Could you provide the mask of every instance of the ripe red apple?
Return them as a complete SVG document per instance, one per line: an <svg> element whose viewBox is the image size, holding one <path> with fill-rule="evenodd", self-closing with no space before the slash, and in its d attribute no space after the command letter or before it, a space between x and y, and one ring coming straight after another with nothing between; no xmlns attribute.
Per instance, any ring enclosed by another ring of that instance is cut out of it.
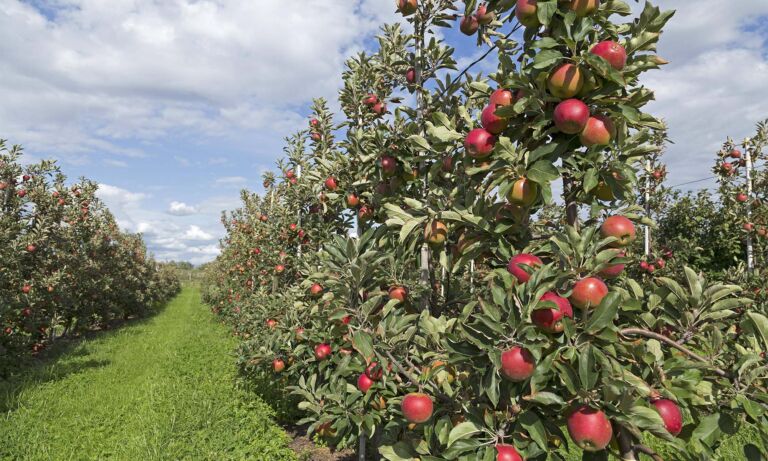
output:
<svg viewBox="0 0 768 461"><path fill-rule="evenodd" d="M611 119L604 115L590 116L585 127L580 136L581 143L586 147L599 146L608 145L615 135L615 128Z"/></svg>
<svg viewBox="0 0 768 461"><path fill-rule="evenodd" d="M741 158L742 154L741 153L738 149L734 149L730 152L729 156L732 158L737 159Z"/></svg>
<svg viewBox="0 0 768 461"><path fill-rule="evenodd" d="M465 140L464 144L466 152L473 158L484 158L488 156L492 153L496 140L495 136L483 128L476 128L469 132Z"/></svg>
<svg viewBox="0 0 768 461"><path fill-rule="evenodd" d="M268 217L267 216L262 214L261 216L260 214L260 218L259 218L261 222L266 222L268 221Z"/></svg>
<svg viewBox="0 0 768 461"><path fill-rule="evenodd" d="M574 286L570 299L571 303L578 308L595 308L600 304L608 292L608 288L602 280L594 277L589 277L578 281Z"/></svg>
<svg viewBox="0 0 768 461"><path fill-rule="evenodd" d="M380 116L386 113L387 113L387 108L386 104L382 102L377 102L379 103L374 104L372 108L371 108L374 113Z"/></svg>
<svg viewBox="0 0 768 461"><path fill-rule="evenodd" d="M301 327L297 327L295 331L297 337L302 337L305 331L305 329Z"/></svg>
<svg viewBox="0 0 768 461"><path fill-rule="evenodd" d="M738 193L736 196L736 200L739 202L743 203L747 201L748 199L748 195L742 192L743 193Z"/></svg>
<svg viewBox="0 0 768 461"><path fill-rule="evenodd" d="M363 100L363 104L368 105L366 106L372 107L379 102L378 96L374 94L369 94L365 96Z"/></svg>
<svg viewBox="0 0 768 461"><path fill-rule="evenodd" d="M460 31L466 35L470 36L476 33L479 27L479 23L477 19L474 15L465 15L460 22Z"/></svg>
<svg viewBox="0 0 768 461"><path fill-rule="evenodd" d="M535 269L543 264L542 260L533 254L522 253L512 257L509 262L507 269L520 283L524 283L528 281L531 276L522 266L526 266L531 269Z"/></svg>
<svg viewBox="0 0 768 461"><path fill-rule="evenodd" d="M285 177L289 179L294 178L295 176L295 174L293 170L287 170L285 173Z"/></svg>
<svg viewBox="0 0 768 461"><path fill-rule="evenodd" d="M363 222L370 220L373 216L373 210L372 206L366 205L364 205L359 208L358 213L358 219L361 221L365 221Z"/></svg>
<svg viewBox="0 0 768 461"><path fill-rule="evenodd" d="M683 418L680 409L676 403L671 400L665 399L657 399L652 402L664 422L665 427L670 434L677 436L682 431L683 425Z"/></svg>
<svg viewBox="0 0 768 461"><path fill-rule="evenodd" d="M483 25L487 25L491 23L495 19L495 15L494 11L488 11L487 5L483 3L483 4L479 5L476 11L475 16L479 24Z"/></svg>
<svg viewBox="0 0 768 461"><path fill-rule="evenodd" d="M584 78L582 73L578 66L570 63L564 63L556 68L550 75L547 81L547 85L550 92L553 96L562 99L567 99L577 95L582 90L584 83Z"/></svg>
<svg viewBox="0 0 768 461"><path fill-rule="evenodd" d="M576 17L583 17L591 14L599 8L600 4L600 0L572 0L570 3L569 8L576 13Z"/></svg>
<svg viewBox="0 0 768 461"><path fill-rule="evenodd" d="M562 332L564 327L562 321L563 317L573 318L573 311L570 302L565 298L560 296L554 292L546 292L540 299L540 301L548 301L553 302L559 307L553 308L546 307L534 310L531 314L531 320L536 326L545 331L552 333L558 333Z"/></svg>
<svg viewBox="0 0 768 461"><path fill-rule="evenodd" d="M407 299L408 295L408 290L405 286L395 285L390 287L388 291L388 295L390 299L394 299L404 303Z"/></svg>
<svg viewBox="0 0 768 461"><path fill-rule="evenodd" d="M440 245L444 243L447 237L448 230L446 225L440 221L436 220L433 220L429 223L428 223L424 230L424 238L427 243L434 245Z"/></svg>
<svg viewBox="0 0 768 461"><path fill-rule="evenodd" d="M17 191L17 196L21 198L25 197L27 192L25 192L27 191L22 189L22 190Z"/></svg>
<svg viewBox="0 0 768 461"><path fill-rule="evenodd" d="M275 266L275 271L276 273L280 273L284 272L285 268L285 266L281 264L279 264Z"/></svg>
<svg viewBox="0 0 768 461"><path fill-rule="evenodd" d="M612 279L617 277L623 272L625 268L625 264L612 264L607 266L600 271L600 275L606 278ZM617 254L617 257L623 258L626 254L623 252Z"/></svg>
<svg viewBox="0 0 768 461"><path fill-rule="evenodd" d="M335 178L331 176L332 177L328 177L325 181L324 184L327 189L331 191L335 191L338 187Z"/></svg>
<svg viewBox="0 0 768 461"><path fill-rule="evenodd" d="M30 317L32 313L32 312L30 308L26 308L22 310L22 316L25 317Z"/></svg>
<svg viewBox="0 0 768 461"><path fill-rule="evenodd" d="M724 162L721 165L721 169L726 172L731 172L734 166L732 163Z"/></svg>
<svg viewBox="0 0 768 461"><path fill-rule="evenodd" d="M526 27L539 27L540 23L537 16L537 0L518 0L516 4L515 15L519 22Z"/></svg>
<svg viewBox="0 0 768 461"><path fill-rule="evenodd" d="M416 72L415 68L412 67L406 70L406 80L408 84L414 84L416 81Z"/></svg>
<svg viewBox="0 0 768 461"><path fill-rule="evenodd" d="M346 202L348 207L353 208L358 206L360 202L359 197L354 193L349 193L346 198Z"/></svg>
<svg viewBox="0 0 768 461"><path fill-rule="evenodd" d="M627 57L624 47L617 43L612 41L602 41L595 45L590 51L592 53L603 58L615 69L619 71L623 69L626 63Z"/></svg>
<svg viewBox="0 0 768 461"><path fill-rule="evenodd" d="M365 373L361 373L357 380L357 386L360 391L366 394L374 383L374 381L369 378Z"/></svg>
<svg viewBox="0 0 768 461"><path fill-rule="evenodd" d="M31 176L25 174L25 175L22 176L23 183L24 182L26 182L30 180L31 178Z"/></svg>
<svg viewBox="0 0 768 461"><path fill-rule="evenodd" d="M481 113L481 124L485 130L492 134L496 135L499 134L507 128L508 124L508 120L495 115L496 107L492 104L487 105Z"/></svg>
<svg viewBox="0 0 768 461"><path fill-rule="evenodd" d="M9 185L5 182L0 182L0 191L5 190L8 186Z"/></svg>
<svg viewBox="0 0 768 461"><path fill-rule="evenodd" d="M365 373L372 381L377 381L383 377L383 370L381 366L376 362L372 362L365 368Z"/></svg>
<svg viewBox="0 0 768 461"><path fill-rule="evenodd" d="M511 381L516 382L526 381L534 372L536 364L533 356L528 350L515 345L514 347L501 353L501 375Z"/></svg>
<svg viewBox="0 0 768 461"><path fill-rule="evenodd" d="M433 411L433 404L432 400L428 395L421 393L410 393L403 398L401 406L403 416L411 423L422 423L429 420Z"/></svg>
<svg viewBox="0 0 768 461"><path fill-rule="evenodd" d="M315 346L314 351L315 358L320 361L324 360L330 356L332 352L331 346L325 343L322 343Z"/></svg>
<svg viewBox="0 0 768 461"><path fill-rule="evenodd" d="M322 139L322 135L320 133L316 132L312 132L310 135L310 136L313 141L318 142Z"/></svg>
<svg viewBox="0 0 768 461"><path fill-rule="evenodd" d="M569 434L573 441L581 448L585 451L594 452L602 450L606 448L610 442L613 436L612 425L603 411L593 409L587 406L583 406L578 408L567 417L567 426Z"/></svg>
<svg viewBox="0 0 768 461"><path fill-rule="evenodd" d="M529 207L537 201L540 189L538 184L525 178L519 178L513 185L507 195L507 200L512 204L524 207Z"/></svg>
<svg viewBox="0 0 768 461"><path fill-rule="evenodd" d="M319 124L320 123L318 119L314 118L313 117L310 121L310 126L313 127L317 127Z"/></svg>
<svg viewBox="0 0 768 461"><path fill-rule="evenodd" d="M380 158L380 164L383 171L385 175L391 175L395 173L397 169L398 164L396 158L389 156L385 155Z"/></svg>
<svg viewBox="0 0 768 461"><path fill-rule="evenodd" d="M297 228L297 224L295 223L291 223L289 226L289 230L293 232L295 232Z"/></svg>
<svg viewBox="0 0 768 461"><path fill-rule="evenodd" d="M273 319L268 319L266 322L266 324L268 328L273 329L276 327L277 323L277 321Z"/></svg>
<svg viewBox="0 0 768 461"><path fill-rule="evenodd" d="M566 99L558 104L555 108L553 116L555 126L562 132L568 134L573 134L580 133L585 128L590 116L589 108L581 100L575 99Z"/></svg>
<svg viewBox="0 0 768 461"><path fill-rule="evenodd" d="M22 291L24 294L28 294L31 290L31 286L27 284L26 284L22 287Z"/></svg>
<svg viewBox="0 0 768 461"><path fill-rule="evenodd" d="M282 372L285 368L285 362L281 359L274 359L272 363L272 365L274 372L278 373Z"/></svg>
<svg viewBox="0 0 768 461"><path fill-rule="evenodd" d="M453 158L450 154L446 154L446 155L442 157L442 170L447 173L453 170Z"/></svg>
<svg viewBox="0 0 768 461"><path fill-rule="evenodd" d="M754 227L755 226L751 223L744 223L743 226L742 226L745 231L752 231Z"/></svg>
<svg viewBox="0 0 768 461"><path fill-rule="evenodd" d="M310 291L310 292L312 296L316 296L320 295L323 291L323 287L320 284L316 283L311 286Z"/></svg>
<svg viewBox="0 0 768 461"><path fill-rule="evenodd" d="M516 448L512 445L504 444L499 444L495 446L497 454L496 461L524 461L521 455L517 452Z"/></svg>
<svg viewBox="0 0 768 461"><path fill-rule="evenodd" d="M26 251L30 253L34 253L36 251L36 247L34 244L30 244L26 247Z"/></svg>
<svg viewBox="0 0 768 461"><path fill-rule="evenodd" d="M404 16L408 16L416 12L418 7L417 0L397 0L397 8L400 13Z"/></svg>
<svg viewBox="0 0 768 461"><path fill-rule="evenodd" d="M636 234L634 223L624 216L617 215L608 217L601 226L600 230L601 238L615 237L617 240L609 245L615 247L625 247L631 244L635 240Z"/></svg>
<svg viewBox="0 0 768 461"><path fill-rule="evenodd" d="M494 91L491 95L489 101L490 105L497 106L508 106L514 104L516 98L512 91L503 88L499 88Z"/></svg>

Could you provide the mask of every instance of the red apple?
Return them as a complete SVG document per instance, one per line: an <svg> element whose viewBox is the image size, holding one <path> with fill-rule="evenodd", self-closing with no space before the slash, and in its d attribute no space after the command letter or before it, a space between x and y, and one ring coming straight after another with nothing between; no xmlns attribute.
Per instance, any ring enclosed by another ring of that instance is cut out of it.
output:
<svg viewBox="0 0 768 461"><path fill-rule="evenodd" d="M26 247L26 251L30 253L34 253L36 251L36 247L34 244L30 244Z"/></svg>
<svg viewBox="0 0 768 461"><path fill-rule="evenodd" d="M608 292L608 288L602 280L594 277L589 277L578 281L574 286L570 299L571 303L578 308L595 308L600 304Z"/></svg>
<svg viewBox="0 0 768 461"><path fill-rule="evenodd" d="M396 285L389 288L388 293L389 298L392 299L397 300L401 302L406 302L408 295L408 289L403 286Z"/></svg>
<svg viewBox="0 0 768 461"><path fill-rule="evenodd" d="M610 244L613 247L625 247L631 244L635 240L636 234L634 223L624 216L617 215L608 217L601 226L600 231L601 237L604 238L613 237L618 239Z"/></svg>
<svg viewBox="0 0 768 461"><path fill-rule="evenodd" d="M24 182L26 182L30 180L31 178L31 176L25 174L25 175L22 176L23 183Z"/></svg>
<svg viewBox="0 0 768 461"><path fill-rule="evenodd" d="M754 227L755 226L751 223L744 223L743 226L742 226L745 231L752 231Z"/></svg>
<svg viewBox="0 0 768 461"><path fill-rule="evenodd" d="M624 47L617 43L612 41L602 41L595 45L590 51L594 54L603 58L615 69L619 71L623 69L626 63L627 57Z"/></svg>
<svg viewBox="0 0 768 461"><path fill-rule="evenodd" d="M496 135L501 133L508 125L508 121L505 119L500 117L495 114L496 108L493 104L490 104L485 107L481 114L481 123L484 129L490 133Z"/></svg>
<svg viewBox="0 0 768 461"><path fill-rule="evenodd" d="M396 159L390 156L385 155L380 158L381 167L385 175L391 175L395 173L397 169L398 164Z"/></svg>
<svg viewBox="0 0 768 461"><path fill-rule="evenodd" d="M313 117L310 121L310 126L313 127L317 127L319 124L320 123L318 119L314 118Z"/></svg>
<svg viewBox="0 0 768 461"><path fill-rule="evenodd" d="M411 423L423 423L429 420L433 411L433 404L432 400L428 395L421 393L410 393L403 398L401 406L403 416Z"/></svg>
<svg viewBox="0 0 768 461"><path fill-rule="evenodd" d="M572 0L570 3L569 8L576 13L576 17L583 17L591 14L599 8L600 4L600 0Z"/></svg>
<svg viewBox="0 0 768 461"><path fill-rule="evenodd" d="M22 291L24 294L28 294L31 290L31 286L27 284L26 284L22 287Z"/></svg>
<svg viewBox="0 0 768 461"><path fill-rule="evenodd" d="M520 283L526 283L532 275L521 266L525 266L531 269L535 269L543 264L542 260L533 254L522 253L512 257L509 262L507 269Z"/></svg>
<svg viewBox="0 0 768 461"><path fill-rule="evenodd" d="M566 99L558 104L555 108L553 116L555 126L562 132L568 134L573 134L580 133L586 126L590 116L589 108L581 100L575 99Z"/></svg>
<svg viewBox="0 0 768 461"><path fill-rule="evenodd" d="M324 360L330 356L332 352L331 346L325 343L322 343L315 346L314 351L315 358L320 361Z"/></svg>
<svg viewBox="0 0 768 461"><path fill-rule="evenodd" d="M374 381L369 378L365 373L361 373L357 380L357 386L360 391L366 394L374 383Z"/></svg>
<svg viewBox="0 0 768 461"><path fill-rule="evenodd" d="M276 327L277 323L277 321L273 319L268 319L266 322L266 324L268 328L273 329Z"/></svg>
<svg viewBox="0 0 768 461"><path fill-rule="evenodd" d="M657 399L652 402L664 422L665 427L670 434L677 436L682 431L683 423L683 418L680 409L676 403L671 400L665 399Z"/></svg>
<svg viewBox="0 0 768 461"><path fill-rule="evenodd" d="M512 445L504 444L499 444L495 446L497 454L496 461L524 461L521 455L517 452L516 448Z"/></svg>
<svg viewBox="0 0 768 461"><path fill-rule="evenodd" d="M358 206L360 202L359 197L354 193L349 193L346 198L346 202L348 207L353 208Z"/></svg>
<svg viewBox="0 0 768 461"><path fill-rule="evenodd" d="M276 273L280 273L284 272L285 268L285 266L281 264L279 264L275 266L275 271Z"/></svg>
<svg viewBox="0 0 768 461"><path fill-rule="evenodd" d="M600 271L600 275L606 278L612 279L617 277L623 272L625 268L625 264L612 264L607 266ZM625 255L624 251L617 254L617 257L623 258Z"/></svg>
<svg viewBox="0 0 768 461"><path fill-rule="evenodd" d="M293 232L295 232L297 228L297 224L293 223L292 222L289 226L289 230Z"/></svg>
<svg viewBox="0 0 768 461"><path fill-rule="evenodd" d="M373 106L379 102L378 96L374 94L368 94L363 100L363 104L364 104L372 108Z"/></svg>
<svg viewBox="0 0 768 461"><path fill-rule="evenodd" d="M416 72L415 68L412 67L406 70L406 80L408 84L414 84L416 81Z"/></svg>
<svg viewBox="0 0 768 461"><path fill-rule="evenodd" d="M540 299L540 301L547 301L554 302L558 308L551 308L547 307L534 310L531 314L531 320L536 326L545 331L552 333L558 333L562 332L564 327L562 321L563 317L573 318L573 312L571 304L567 299L560 296L554 292L546 292Z"/></svg>
<svg viewBox="0 0 768 461"><path fill-rule="evenodd" d="M613 432L611 424L604 412L590 408L586 406L583 406L578 408L567 417L567 426L569 434L573 441L581 448L585 451L594 452L602 450L606 448L610 442L613 436Z"/></svg>
<svg viewBox="0 0 768 461"><path fill-rule="evenodd" d="M400 13L404 16L408 16L416 12L418 7L417 0L397 0L397 8Z"/></svg>
<svg viewBox="0 0 768 461"><path fill-rule="evenodd" d="M265 215L260 215L259 219L260 219L261 222L266 222L268 221L268 217Z"/></svg>
<svg viewBox="0 0 768 461"><path fill-rule="evenodd" d="M736 196L736 200L739 202L743 203L747 201L748 199L748 198L747 194L743 193L738 193Z"/></svg>
<svg viewBox="0 0 768 461"><path fill-rule="evenodd" d="M515 15L519 22L526 27L539 27L540 23L537 16L537 0L518 0L516 4Z"/></svg>
<svg viewBox="0 0 768 461"><path fill-rule="evenodd" d="M615 128L611 119L604 115L590 116L585 127L580 136L581 143L586 147L599 146L608 145L615 135Z"/></svg>
<svg viewBox="0 0 768 461"><path fill-rule="evenodd" d="M428 223L424 230L424 238L427 243L434 245L440 245L444 243L447 237L448 230L446 225L440 221L436 220L433 220L429 223Z"/></svg>
<svg viewBox="0 0 768 461"><path fill-rule="evenodd" d="M513 382L519 382L524 381L532 376L536 366L533 355L527 349L516 346L501 353L501 368L500 372L502 376Z"/></svg>
<svg viewBox="0 0 768 461"><path fill-rule="evenodd" d="M365 373L372 381L377 381L383 377L383 370L381 366L376 362L372 362L365 368Z"/></svg>
<svg viewBox="0 0 768 461"><path fill-rule="evenodd" d="M553 96L562 99L566 99L571 98L576 95L582 90L584 83L583 75L578 66L570 63L566 63L557 67L550 75L547 81L547 85L550 92Z"/></svg>
<svg viewBox="0 0 768 461"><path fill-rule="evenodd" d="M476 128L469 132L465 140L464 144L466 152L473 158L484 158L488 156L492 153L496 140L495 136L483 128Z"/></svg>
<svg viewBox="0 0 768 461"><path fill-rule="evenodd" d="M274 372L278 373L282 372L285 368L285 364L283 360L281 359L274 359L272 363L272 365Z"/></svg>
<svg viewBox="0 0 768 461"><path fill-rule="evenodd" d="M730 152L729 156L732 158L737 159L741 158L742 154L741 153L738 149L734 149Z"/></svg>
<svg viewBox="0 0 768 461"><path fill-rule="evenodd" d="M494 106L508 106L514 104L516 98L512 91L503 88L499 88L492 93L490 97L490 104Z"/></svg>
<svg viewBox="0 0 768 461"><path fill-rule="evenodd" d="M466 35L470 36L476 33L479 27L479 23L477 19L474 15L465 15L460 22L460 31Z"/></svg>
<svg viewBox="0 0 768 461"><path fill-rule="evenodd" d="M370 220L373 216L373 210L372 206L366 205L364 205L359 208L358 213L358 218L359 220L364 222Z"/></svg>
<svg viewBox="0 0 768 461"><path fill-rule="evenodd" d="M312 296L316 296L320 295L323 291L323 287L320 284L316 283L310 287L310 292Z"/></svg>
<svg viewBox="0 0 768 461"><path fill-rule="evenodd" d="M449 172L453 170L453 158L450 154L446 154L446 155L442 157L442 170L445 172Z"/></svg>
<svg viewBox="0 0 768 461"><path fill-rule="evenodd" d="M295 174L293 170L287 170L285 173L285 177L289 179L294 178L295 176Z"/></svg>
<svg viewBox="0 0 768 461"><path fill-rule="evenodd" d="M539 194L539 185L536 183L525 178L519 178L513 185L507 195L507 200L512 204L524 207L529 207L537 201Z"/></svg>
<svg viewBox="0 0 768 461"><path fill-rule="evenodd" d="M491 23L495 18L495 13L491 10L489 12L486 4L480 4L477 9L475 15L479 24L483 25L487 25Z"/></svg>
<svg viewBox="0 0 768 461"><path fill-rule="evenodd" d="M334 177L329 177L325 180L324 184L327 189L331 191L334 191L338 188L337 183Z"/></svg>
<svg viewBox="0 0 768 461"><path fill-rule="evenodd" d="M320 133L316 132L312 132L310 135L310 136L313 141L318 142L322 139L322 135Z"/></svg>
<svg viewBox="0 0 768 461"><path fill-rule="evenodd" d="M17 191L17 196L21 198L25 197L27 192L25 192L27 191L22 189L22 190Z"/></svg>

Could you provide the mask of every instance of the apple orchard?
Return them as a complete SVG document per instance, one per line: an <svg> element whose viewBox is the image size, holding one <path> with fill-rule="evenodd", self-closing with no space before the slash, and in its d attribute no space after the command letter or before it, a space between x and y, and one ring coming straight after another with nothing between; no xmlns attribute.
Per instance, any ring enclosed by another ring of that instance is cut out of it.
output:
<svg viewBox="0 0 768 461"><path fill-rule="evenodd" d="M242 371L286 403L283 414L335 447L353 447L371 458L436 460L653 459L697 460L718 458L721 445L740 429L754 435L737 449L749 459L760 459L768 429L765 352L768 339L765 292L758 274L765 258L766 185L763 130L740 146L729 139L717 157L722 194L734 214L718 228L731 254L741 257L747 238L754 264L731 273L701 267L715 262L696 259L698 235L684 212L702 203L662 200L675 194L663 186L665 125L643 109L655 94L641 83L643 73L658 70L666 61L654 53L662 30L673 14L647 3L637 16L623 0L502 0L481 4L468 0L461 11L449 0L399 0L395 6L409 24L382 26L377 52L357 54L347 61L339 96L340 118L331 114L325 100L315 100L307 128L288 139L278 176L264 175L265 195L242 192L242 207L222 216L227 231L220 258L207 268L206 300L242 340L239 350ZM455 27L498 58L498 69L487 76L459 68L439 29ZM746 191L737 171L755 167L754 189ZM655 233L653 248L642 248L644 227ZM737 147L755 162L741 166Z"/></svg>

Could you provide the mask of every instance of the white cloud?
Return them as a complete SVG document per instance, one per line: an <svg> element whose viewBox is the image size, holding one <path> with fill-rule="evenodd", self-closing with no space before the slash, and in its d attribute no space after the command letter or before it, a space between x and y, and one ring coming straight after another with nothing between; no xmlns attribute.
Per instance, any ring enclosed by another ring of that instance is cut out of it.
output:
<svg viewBox="0 0 768 461"><path fill-rule="evenodd" d="M214 236L204 231L199 227L195 225L191 225L183 235L183 239L193 241L209 241L215 239Z"/></svg>
<svg viewBox="0 0 768 461"><path fill-rule="evenodd" d="M658 1L661 8L677 9L660 41L658 52L672 63L646 75L643 82L656 93L656 101L647 106L649 112L666 120L672 142L663 160L670 166L670 185L710 176L715 152L729 135L738 141L753 132L755 123L768 117L768 100L761 96L768 93L768 62L765 55L765 42L768 35L762 30L768 10L768 3L763 0L745 0L730 3L725 8L722 2L714 0L702 0L695 2L684 0ZM689 185L693 188L712 186L712 181Z"/></svg>
<svg viewBox="0 0 768 461"><path fill-rule="evenodd" d="M173 201L169 206L168 213L173 215L180 216L187 216L195 214L198 212L197 208L193 206L187 204L183 202Z"/></svg>

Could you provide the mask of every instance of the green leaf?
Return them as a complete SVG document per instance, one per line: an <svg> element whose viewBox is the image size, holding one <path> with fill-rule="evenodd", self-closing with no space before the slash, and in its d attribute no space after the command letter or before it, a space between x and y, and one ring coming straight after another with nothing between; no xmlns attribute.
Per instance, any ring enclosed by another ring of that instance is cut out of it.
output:
<svg viewBox="0 0 768 461"><path fill-rule="evenodd" d="M556 50L551 49L547 49L539 52L535 57L533 63L533 68L538 69L544 69L552 66L564 58L561 52Z"/></svg>
<svg viewBox="0 0 768 461"><path fill-rule="evenodd" d="M412 135L407 138L414 146L422 149L423 150L430 151L432 146L428 143L426 139L419 135Z"/></svg>
<svg viewBox="0 0 768 461"><path fill-rule="evenodd" d="M746 313L755 326L760 335L763 340L765 350L768 350L768 318L762 314L754 312Z"/></svg>
<svg viewBox="0 0 768 461"><path fill-rule="evenodd" d="M591 334L595 334L607 326L612 324L617 314L621 297L619 293L615 292L609 292L604 298L599 306L594 311L590 317L585 327L586 331Z"/></svg>
<svg viewBox="0 0 768 461"><path fill-rule="evenodd" d="M448 440L447 446L449 447L454 444L457 440L468 437L481 431L481 429L472 422L466 421L455 426L451 431Z"/></svg>
<svg viewBox="0 0 768 461"><path fill-rule="evenodd" d="M373 342L371 336L367 332L361 331L357 331L354 335L352 340L353 346L363 357L368 358L373 357L374 351L372 344Z"/></svg>
<svg viewBox="0 0 768 461"><path fill-rule="evenodd" d="M543 423L537 414L530 410L527 410L519 415L518 420L521 425L541 449L546 450L547 448L547 433Z"/></svg>
<svg viewBox="0 0 768 461"><path fill-rule="evenodd" d="M544 25L548 25L557 10L557 0L549 0L543 1L539 0L537 3L537 8L536 12L540 23Z"/></svg>
<svg viewBox="0 0 768 461"><path fill-rule="evenodd" d="M540 160L530 166L526 172L526 177L535 182L541 184L545 184L551 182L559 177L559 172L552 162L545 160Z"/></svg>

